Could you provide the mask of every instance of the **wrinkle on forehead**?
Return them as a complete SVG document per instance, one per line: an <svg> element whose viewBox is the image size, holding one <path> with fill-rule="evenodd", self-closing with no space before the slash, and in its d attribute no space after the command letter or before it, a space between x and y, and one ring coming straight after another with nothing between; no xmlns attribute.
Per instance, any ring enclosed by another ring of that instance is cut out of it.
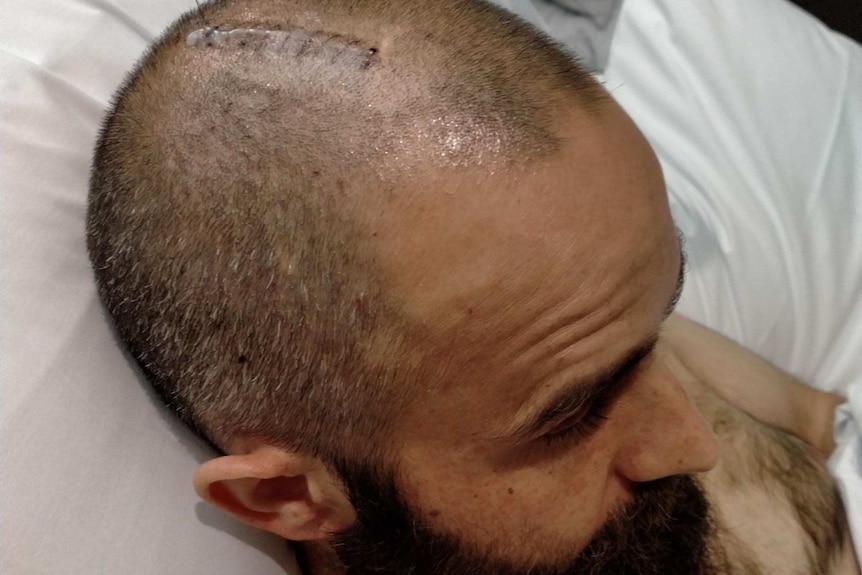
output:
<svg viewBox="0 0 862 575"><path fill-rule="evenodd" d="M500 298L488 296L482 301L489 313L481 318L469 319L435 338L436 353L426 359L444 369L428 390L434 397L417 402L426 413L436 413L432 420L457 428L459 436L482 440L503 434L511 422L511 417L574 381L587 381L614 363L633 346L656 333L676 283L676 276L670 249L658 246L648 263L624 270L606 286L599 288L588 298L567 298L563 290L531 294L536 300L521 299L522 306L514 305L508 311L499 307L506 304Z"/></svg>
<svg viewBox="0 0 862 575"><path fill-rule="evenodd" d="M396 210L403 220L392 220L387 231L390 267L407 314L428 347L427 362L435 373L433 389L442 396L450 392L475 405L475 397L492 397L495 411L518 405L561 378L587 377L657 329L676 282L679 253L658 166L646 142L624 121L609 124L622 133L606 134L577 122L568 129L587 138L565 154L523 170L452 182L436 184L433 201L413 210ZM464 416L475 421L478 415L473 411Z"/></svg>
<svg viewBox="0 0 862 575"><path fill-rule="evenodd" d="M561 378L578 379L588 377L595 368L609 362L624 348L654 329L663 309L661 295L656 296L656 270L666 270L664 251L658 248L652 255L636 259L637 265L621 267L610 260L607 265L614 272L603 278L585 282L589 285L579 291L565 289L574 283L571 277L556 273L535 276L540 280L532 286L522 283L520 293L500 290L496 293L477 292L473 300L475 309L471 314L456 311L457 319L438 333L437 344L450 361L471 366L450 380L440 380L442 393L468 379L471 385L486 384L499 391L504 382L518 382L513 388L521 398L528 390L541 388ZM476 377L491 371L497 376L492 381Z"/></svg>

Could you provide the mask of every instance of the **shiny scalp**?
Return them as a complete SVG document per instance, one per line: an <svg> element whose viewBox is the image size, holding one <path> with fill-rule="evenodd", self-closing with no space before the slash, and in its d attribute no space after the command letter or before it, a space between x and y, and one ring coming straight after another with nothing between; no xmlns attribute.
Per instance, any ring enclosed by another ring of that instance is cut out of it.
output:
<svg viewBox="0 0 862 575"><path fill-rule="evenodd" d="M561 51L531 27L483 2L446 0L417 4L392 0L287 0L243 2L219 0L207 3L178 20L148 52L117 93L100 134L91 175L87 239L100 293L120 336L157 391L185 422L222 449L237 436L256 436L332 460L349 453L370 453L373 445L382 444L392 417L409 398L410 381L416 380L396 304L388 300L356 213L391 193L404 193L415 166L476 167L488 162L525 162L558 149L554 123L561 107L575 102L589 109L606 96L599 86Z"/></svg>

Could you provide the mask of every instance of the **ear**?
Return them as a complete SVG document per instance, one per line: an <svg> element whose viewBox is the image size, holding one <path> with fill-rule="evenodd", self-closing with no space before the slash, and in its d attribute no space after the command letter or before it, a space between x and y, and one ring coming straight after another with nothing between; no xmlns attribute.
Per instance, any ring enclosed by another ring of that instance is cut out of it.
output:
<svg viewBox="0 0 862 575"><path fill-rule="evenodd" d="M274 533L286 539L297 541L308 541L328 538L331 534L348 528L355 520L355 512L339 481L319 459L270 445L255 445L241 454L218 457L201 465L194 474L194 487L201 498L248 524Z"/></svg>

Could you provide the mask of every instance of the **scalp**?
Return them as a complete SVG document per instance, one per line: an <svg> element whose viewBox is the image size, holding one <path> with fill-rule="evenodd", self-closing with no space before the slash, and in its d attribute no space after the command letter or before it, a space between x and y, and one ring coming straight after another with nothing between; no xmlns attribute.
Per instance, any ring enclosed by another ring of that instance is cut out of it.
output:
<svg viewBox="0 0 862 575"><path fill-rule="evenodd" d="M416 174L429 168L473 170L527 162L557 150L556 110L576 104L588 109L606 96L599 86L540 33L509 15L478 1L313 0L213 1L181 18L158 40L121 87L104 124L92 168L87 240L101 295L122 339L160 394L184 420L222 448L234 437L254 435L332 458L346 450L346 442L368 446L384 437L391 421L410 396L410 382L417 379L398 304L389 300L358 214L393 194L413 193Z"/></svg>

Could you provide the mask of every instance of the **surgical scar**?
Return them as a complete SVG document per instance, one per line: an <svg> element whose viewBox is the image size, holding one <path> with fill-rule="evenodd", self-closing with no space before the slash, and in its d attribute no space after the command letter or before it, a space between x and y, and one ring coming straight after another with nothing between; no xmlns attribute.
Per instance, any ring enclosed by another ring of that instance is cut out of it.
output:
<svg viewBox="0 0 862 575"><path fill-rule="evenodd" d="M367 68L379 62L379 50L375 47L363 44L359 41L335 35L298 28L275 30L248 28L223 29L215 26L195 30L187 36L186 43L189 48L208 48L242 50L250 50L270 56L289 56L293 57L312 56L322 57L333 63L338 63L354 65L359 68Z"/></svg>

